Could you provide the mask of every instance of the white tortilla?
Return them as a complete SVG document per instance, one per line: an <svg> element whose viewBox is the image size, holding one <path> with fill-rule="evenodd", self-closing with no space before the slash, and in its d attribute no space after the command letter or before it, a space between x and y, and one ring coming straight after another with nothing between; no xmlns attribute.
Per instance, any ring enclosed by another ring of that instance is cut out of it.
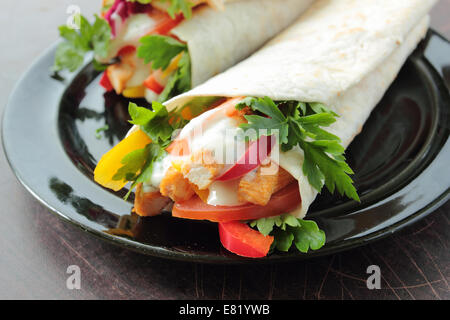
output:
<svg viewBox="0 0 450 320"><path fill-rule="evenodd" d="M181 40L187 43L191 61L192 86L194 87L235 64L247 57L284 29L294 22L315 0L215 0L210 2L213 7L206 5L195 10L191 18L183 21L170 32L175 35ZM147 14L136 14L125 22L127 26L111 41L109 52L106 57L95 57L99 62L106 63L116 56L120 49L128 45L138 47L142 36L154 27L154 21L148 18ZM138 78L140 84L142 79Z"/></svg>
<svg viewBox="0 0 450 320"><path fill-rule="evenodd" d="M226 1L224 10L219 11L209 7L204 7L195 12L192 18L184 21L172 30L177 37L187 43L191 60L192 86L194 87L232 66L248 56L281 31L290 25L302 13L310 6L313 0L245 0L237 1Z"/></svg>
<svg viewBox="0 0 450 320"><path fill-rule="evenodd" d="M201 96L255 96L259 97L268 96L275 100L293 100L307 102L321 102L326 104L340 116L329 130L341 138L345 148L361 130L364 123L389 86L395 78L406 59L424 36L428 27L429 19L427 14L436 0L410 0L406 1L374 0L319 0L292 26L252 56L229 70L213 78L196 88L165 103L169 110L183 105L194 97ZM310 205L318 194L308 182L302 171L303 153L299 147L286 153L280 155L279 164L299 181L302 204L293 214L298 217L304 217Z"/></svg>

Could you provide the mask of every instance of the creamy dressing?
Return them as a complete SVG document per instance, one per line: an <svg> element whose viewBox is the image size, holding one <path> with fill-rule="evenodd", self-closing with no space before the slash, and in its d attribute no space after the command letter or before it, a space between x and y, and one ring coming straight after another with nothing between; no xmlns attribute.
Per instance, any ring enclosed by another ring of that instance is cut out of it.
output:
<svg viewBox="0 0 450 320"><path fill-rule="evenodd" d="M207 150L212 151L215 161L222 164L234 164L237 160L238 154L241 155L246 150L237 150L242 149L242 143L237 140L239 129L238 127L239 123L236 119L226 116L224 110L218 109L212 109L191 120L181 131L178 139L188 139L190 151L194 153L203 150Z"/></svg>
<svg viewBox="0 0 450 320"><path fill-rule="evenodd" d="M232 138L225 139L225 130L230 129L237 129L237 121L224 115L217 109L212 109L191 120L181 131L177 139L190 139L189 143L190 151L195 152L201 150L223 150L227 144L231 144L229 140ZM151 178L144 185L155 187L159 187L160 183L174 160L183 160L183 157L175 156L168 154L164 158L154 163ZM197 128L203 128L202 134Z"/></svg>
<svg viewBox="0 0 450 320"><path fill-rule="evenodd" d="M227 164L231 164L237 162L237 154L236 149L238 144L236 139L238 128L235 120L227 117L216 122L214 126L209 127L199 136L194 138L192 142L192 151L197 152L201 150L208 150L212 151L215 159L218 163Z"/></svg>
<svg viewBox="0 0 450 320"><path fill-rule="evenodd" d="M201 150L208 150L212 151L217 162L221 163L225 160L228 164L237 162L236 142L236 138L238 130L238 121L225 115L224 110L218 109L212 109L191 120L181 131L177 139L189 139L189 145L191 152L197 152ZM243 204L238 198L238 190L239 180L235 180L225 182L217 181L213 182L208 188L209 192L207 203L213 205L234 206ZM168 155L159 163L155 163L151 179L145 184L154 187L159 186L160 183L174 159L180 159L180 157L175 157Z"/></svg>
<svg viewBox="0 0 450 320"><path fill-rule="evenodd" d="M224 181L214 181L209 187L209 193L207 201L207 204L211 205L234 206L244 204L244 202L239 201L238 196L238 191L239 181L237 178L236 180Z"/></svg>
<svg viewBox="0 0 450 320"><path fill-rule="evenodd" d="M164 177L168 169L170 168L172 164L173 158L170 154L166 154L168 155L157 161L153 162L153 168L150 179L147 181L143 183L144 188L144 192L150 192L146 190L154 191L158 190L162 180Z"/></svg>

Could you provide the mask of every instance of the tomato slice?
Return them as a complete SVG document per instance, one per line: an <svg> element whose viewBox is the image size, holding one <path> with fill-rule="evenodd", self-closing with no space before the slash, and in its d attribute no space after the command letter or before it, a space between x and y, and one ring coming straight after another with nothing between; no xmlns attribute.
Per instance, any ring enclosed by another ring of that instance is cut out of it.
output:
<svg viewBox="0 0 450 320"><path fill-rule="evenodd" d="M301 203L301 199L297 182L293 182L273 195L266 206L261 206L249 203L237 206L215 206L204 203L201 199L196 196L186 201L179 203L175 203L172 212L172 216L182 218L198 220L207 220L215 222L225 222L239 220L251 220L278 215L289 212L297 208Z"/></svg>
<svg viewBox="0 0 450 320"><path fill-rule="evenodd" d="M261 233L251 228L246 224L239 221L232 221L230 222L225 222L219 223L219 233L221 242L224 247L231 252L241 256L253 258L258 258L265 257L268 253L275 237L271 236L265 236Z"/></svg>

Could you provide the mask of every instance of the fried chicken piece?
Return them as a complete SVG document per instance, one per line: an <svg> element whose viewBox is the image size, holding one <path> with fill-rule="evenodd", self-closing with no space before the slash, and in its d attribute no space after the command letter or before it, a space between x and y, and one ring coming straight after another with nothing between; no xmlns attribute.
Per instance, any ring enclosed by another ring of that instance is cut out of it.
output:
<svg viewBox="0 0 450 320"><path fill-rule="evenodd" d="M160 184L160 191L162 195L171 198L175 202L180 202L185 201L191 198L195 193L193 188L187 179L183 175L180 171L176 170L174 167L170 167L167 171L165 175Z"/></svg>
<svg viewBox="0 0 450 320"><path fill-rule="evenodd" d="M114 89L117 94L121 94L125 88L127 83L131 78L135 72L136 66L132 58L134 52L128 53L122 56L120 62L111 65L107 67L106 72L109 80Z"/></svg>
<svg viewBox="0 0 450 320"><path fill-rule="evenodd" d="M260 166L256 171L252 171L240 179L238 190L238 197L240 201L253 203L258 205L265 206L269 201L272 195L286 186L296 179L280 166L275 174L264 174L264 170L265 166Z"/></svg>
<svg viewBox="0 0 450 320"><path fill-rule="evenodd" d="M142 184L138 184L136 189L134 207L134 212L141 216L154 216L160 214L162 210L170 201L170 199L161 195L161 193L157 191L153 192L144 192L143 189Z"/></svg>
<svg viewBox="0 0 450 320"><path fill-rule="evenodd" d="M192 155L189 161L183 162L180 167L181 172L185 178L189 180L193 184L200 190L206 190L209 186L220 173L224 166L223 164L217 164L210 151L203 151L202 152L198 152Z"/></svg>
<svg viewBox="0 0 450 320"><path fill-rule="evenodd" d="M196 185L192 184L191 185L194 191L197 195L203 202L207 203L209 195L209 189L200 190Z"/></svg>

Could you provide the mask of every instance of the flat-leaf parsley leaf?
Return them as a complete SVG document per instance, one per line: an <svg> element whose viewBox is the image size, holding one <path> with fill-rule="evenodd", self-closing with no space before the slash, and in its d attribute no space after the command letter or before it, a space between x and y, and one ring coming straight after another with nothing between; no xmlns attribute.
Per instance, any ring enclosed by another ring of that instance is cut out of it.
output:
<svg viewBox="0 0 450 320"><path fill-rule="evenodd" d="M321 103L306 103L287 101L275 102L269 98L256 98L248 97L235 106L238 110L248 106L256 113L244 116L248 123L240 125L242 129L247 130L254 129L257 134L256 139L263 129L267 129L267 136L277 129L279 142L283 151L288 151L297 145L304 151L304 161L302 169L311 184L319 193L324 184L332 194L336 188L340 194L359 201L359 197L349 175L354 173L346 162L343 148L338 137L326 131L322 127L327 127L336 121L336 114Z"/></svg>

